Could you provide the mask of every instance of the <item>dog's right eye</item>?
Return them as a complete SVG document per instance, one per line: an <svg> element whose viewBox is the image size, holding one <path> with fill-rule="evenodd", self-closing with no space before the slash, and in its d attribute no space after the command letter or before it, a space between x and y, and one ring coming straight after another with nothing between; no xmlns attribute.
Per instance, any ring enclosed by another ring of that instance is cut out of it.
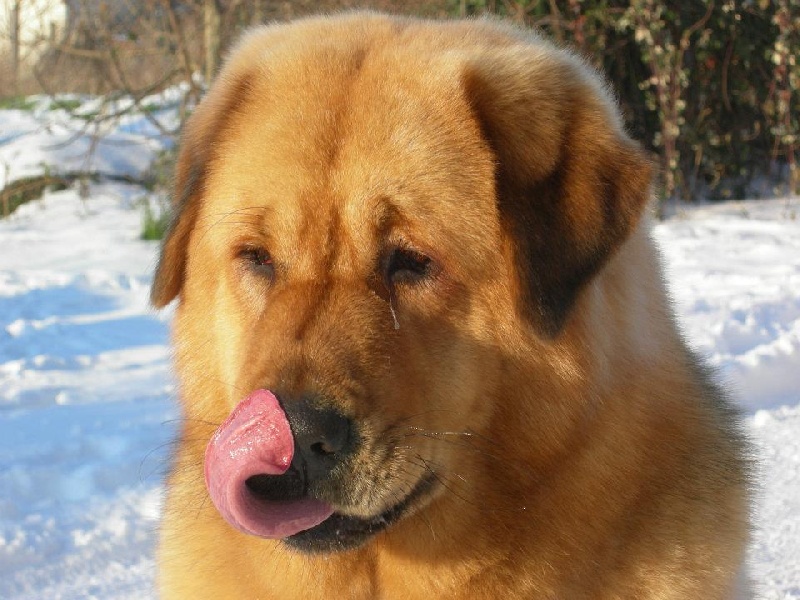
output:
<svg viewBox="0 0 800 600"><path fill-rule="evenodd" d="M427 277L432 272L432 262L429 257L413 249L403 247L399 247L394 249L389 256L386 268L387 278L390 283L415 283Z"/></svg>
<svg viewBox="0 0 800 600"><path fill-rule="evenodd" d="M265 249L257 247L243 247L239 253L239 257L245 264L248 268L260 275L271 279L274 275L274 262L271 256Z"/></svg>

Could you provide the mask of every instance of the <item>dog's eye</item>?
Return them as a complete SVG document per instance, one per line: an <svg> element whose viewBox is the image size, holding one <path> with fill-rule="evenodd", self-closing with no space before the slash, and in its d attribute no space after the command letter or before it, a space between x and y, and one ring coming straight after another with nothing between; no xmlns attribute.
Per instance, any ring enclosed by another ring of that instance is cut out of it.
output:
<svg viewBox="0 0 800 600"><path fill-rule="evenodd" d="M389 256L386 272L389 283L414 283L424 278L430 274L432 267L432 263L431 259L423 254L408 248L395 248Z"/></svg>
<svg viewBox="0 0 800 600"><path fill-rule="evenodd" d="M260 274L271 278L274 274L274 263L270 254L262 248L249 246L241 249L238 256L244 261L247 267Z"/></svg>

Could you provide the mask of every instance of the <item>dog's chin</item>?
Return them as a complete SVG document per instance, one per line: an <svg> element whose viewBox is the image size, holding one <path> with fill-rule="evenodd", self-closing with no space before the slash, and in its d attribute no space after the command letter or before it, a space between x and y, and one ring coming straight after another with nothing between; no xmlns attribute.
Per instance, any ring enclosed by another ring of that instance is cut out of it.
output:
<svg viewBox="0 0 800 600"><path fill-rule="evenodd" d="M421 479L407 496L383 512L373 517L357 517L336 512L317 526L300 532L283 539L283 543L297 551L310 554L316 554L338 552L354 549L364 544L377 534L383 531L424 504L433 494L437 480L433 474Z"/></svg>

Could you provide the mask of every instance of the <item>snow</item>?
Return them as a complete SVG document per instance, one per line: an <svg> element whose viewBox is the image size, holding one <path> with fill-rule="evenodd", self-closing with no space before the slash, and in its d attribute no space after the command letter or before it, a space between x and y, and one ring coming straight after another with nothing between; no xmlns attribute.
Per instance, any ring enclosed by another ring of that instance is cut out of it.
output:
<svg viewBox="0 0 800 600"><path fill-rule="evenodd" d="M179 416L169 362L168 327L171 312L155 313L146 302L158 245L140 240L142 188L115 183L91 185L89 197L81 201L76 190L47 193L42 199L23 206L0 225L0 599L140 599L153 597L154 553L165 475ZM655 227L654 236L663 250L676 308L690 343L713 364L745 413L745 424L757 449L759 483L750 569L764 600L800 598L800 201L773 200L732 203L686 209ZM0 111L0 181L42 171L44 163L68 171L82 146L51 147L62 136L57 120L72 118L42 109L38 112ZM136 114L112 132L134 145L100 145L96 164L118 173L141 172L164 143L150 139L151 132ZM3 162L14 165L3 176Z"/></svg>
<svg viewBox="0 0 800 600"><path fill-rule="evenodd" d="M154 544L169 444L174 435L176 417L167 343L168 313L157 315L148 306L147 294L158 246L138 239L141 216L133 201L142 193L138 188L117 184L92 187L92 195L84 203L73 190L54 193L20 208L10 219L0 222L0 500L0 598L143 598L152 585Z"/></svg>
<svg viewBox="0 0 800 600"><path fill-rule="evenodd" d="M781 200L732 203L694 210L687 216L675 218L657 228L657 234L669 266L669 280L675 282L672 291L688 334L696 348L721 370L744 406L750 410L787 404L796 405L800 399L800 220L800 206Z"/></svg>
<svg viewBox="0 0 800 600"><path fill-rule="evenodd" d="M685 211L656 226L654 233L665 257L671 292L685 332L693 347L714 366L721 380L744 411L747 426L757 452L757 495L755 540L750 553L751 575L763 600L800 599L800 201L761 200L705 206Z"/></svg>
<svg viewBox="0 0 800 600"><path fill-rule="evenodd" d="M153 118L166 130L177 130L177 107L182 90L177 86L159 94L144 98L139 104L152 110L151 118L140 111L134 111L129 99L123 98L111 102L95 97L64 95L54 98L46 96L31 98L35 105L33 110L0 110L0 190L12 181L26 177L40 175L49 169L53 175L77 172L94 173L139 179L147 170L155 153L171 143L171 139L163 134L154 123ZM57 106L76 106L70 112ZM99 115L100 119L89 118Z"/></svg>

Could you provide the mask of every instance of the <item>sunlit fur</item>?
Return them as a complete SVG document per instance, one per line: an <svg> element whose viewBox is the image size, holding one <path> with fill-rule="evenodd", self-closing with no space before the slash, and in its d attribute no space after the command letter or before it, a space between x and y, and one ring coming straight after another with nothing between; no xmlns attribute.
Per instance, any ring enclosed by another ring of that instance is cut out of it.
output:
<svg viewBox="0 0 800 600"><path fill-rule="evenodd" d="M735 415L687 349L675 326L645 215L653 173L648 159L624 134L613 102L595 73L578 59L529 33L490 21L438 23L357 13L255 29L235 49L209 94L191 118L183 138L176 179L176 220L164 246L152 296L157 307L179 298L174 328L175 354L185 423L168 488L159 556L159 588L163 599L359 600L510 599L721 599L734 597L748 535L747 469ZM203 485L203 451L212 432L240 400L258 387L321 395L356 421L363 443L344 474L324 492L340 513L371 517L402 500L423 477L434 478L434 493L420 500L405 517L355 550L313 556L233 530L214 509ZM388 285L382 272L387 251L406 244L430 258L438 269L419 281ZM263 247L274 260L274 277L248 267L240 248Z"/></svg>

